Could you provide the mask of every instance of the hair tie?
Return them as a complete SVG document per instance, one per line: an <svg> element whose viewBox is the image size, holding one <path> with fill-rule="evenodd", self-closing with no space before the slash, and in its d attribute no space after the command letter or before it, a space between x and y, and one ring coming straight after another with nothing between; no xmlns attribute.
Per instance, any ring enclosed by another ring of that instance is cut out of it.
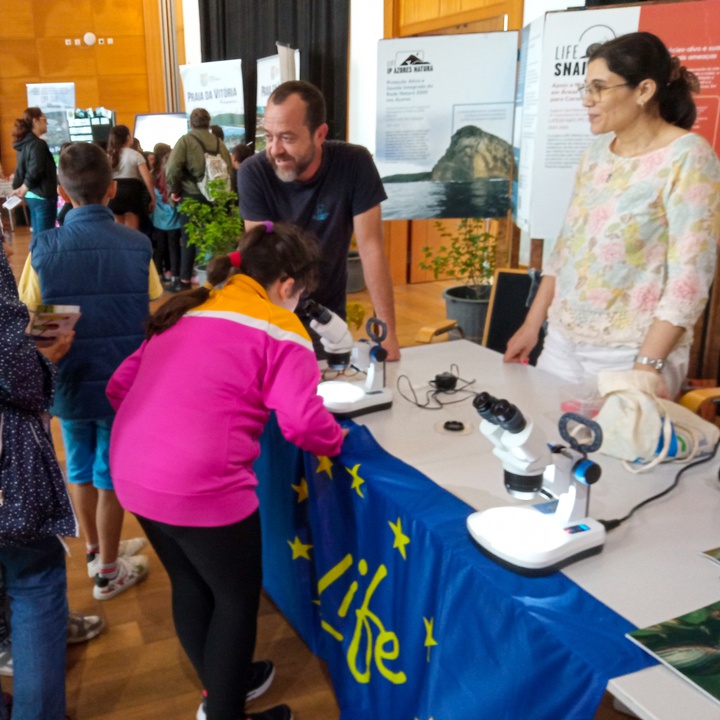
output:
<svg viewBox="0 0 720 720"><path fill-rule="evenodd" d="M673 56L671 59L671 71L668 86L680 80L690 89L690 91L696 94L700 92L700 84L696 75L685 67L677 56Z"/></svg>
<svg viewBox="0 0 720 720"><path fill-rule="evenodd" d="M232 268L240 268L241 264L241 254L239 251L235 251L228 254L231 264Z"/></svg>
<svg viewBox="0 0 720 720"><path fill-rule="evenodd" d="M274 232L274 225L272 221L263 221L261 224L264 226L267 233L271 233Z"/></svg>
<svg viewBox="0 0 720 720"><path fill-rule="evenodd" d="M204 282L202 287L210 291L212 291L214 288L213 284L211 282L207 281L205 282Z"/></svg>

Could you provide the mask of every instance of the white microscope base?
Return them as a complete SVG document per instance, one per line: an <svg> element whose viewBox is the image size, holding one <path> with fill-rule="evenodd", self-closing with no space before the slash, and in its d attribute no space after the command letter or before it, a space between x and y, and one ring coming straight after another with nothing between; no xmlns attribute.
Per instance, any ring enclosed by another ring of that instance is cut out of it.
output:
<svg viewBox="0 0 720 720"><path fill-rule="evenodd" d="M590 518L584 518L580 521L564 527L558 521L554 514L545 514L531 507L513 507L507 506L474 513L467 518L467 527L471 537L484 553L505 567L519 573L527 575L546 575L580 559L601 552L604 543L605 526Z"/></svg>
<svg viewBox="0 0 720 720"><path fill-rule="evenodd" d="M320 383L318 387L318 393L323 399L325 407L339 419L351 418L391 407L393 400L392 390L385 388L368 394L362 384L345 381L332 380Z"/></svg>

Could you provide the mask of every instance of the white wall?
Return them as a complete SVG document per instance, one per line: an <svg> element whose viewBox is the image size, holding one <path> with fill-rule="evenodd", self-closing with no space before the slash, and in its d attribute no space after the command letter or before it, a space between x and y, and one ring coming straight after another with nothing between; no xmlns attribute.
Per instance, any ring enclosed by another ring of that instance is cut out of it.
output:
<svg viewBox="0 0 720 720"><path fill-rule="evenodd" d="M377 99L377 41L383 37L383 27L384 17L383 0L350 0L350 44L348 108L348 140L366 147L374 155L376 142L375 136Z"/></svg>
<svg viewBox="0 0 720 720"><path fill-rule="evenodd" d="M200 30L199 9L198 0L183 0L182 4L183 12L185 51L186 64L201 64L201 47Z"/></svg>

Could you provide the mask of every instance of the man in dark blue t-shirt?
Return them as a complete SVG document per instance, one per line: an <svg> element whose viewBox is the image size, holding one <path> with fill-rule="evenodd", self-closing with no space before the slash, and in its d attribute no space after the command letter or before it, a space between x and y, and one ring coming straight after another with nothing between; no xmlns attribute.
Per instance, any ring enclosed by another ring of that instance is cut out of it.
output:
<svg viewBox="0 0 720 720"><path fill-rule="evenodd" d="M280 85L270 96L265 115L266 150L244 161L238 172L239 211L249 229L266 220L291 222L314 233L320 243L322 254L319 287L311 297L345 318L348 247L354 232L375 314L388 325L388 338L383 344L391 361L399 359L399 347L396 334L392 283L384 247L380 203L387 197L372 158L366 148L339 141L328 141L324 97L314 85L300 81L290 81Z"/></svg>

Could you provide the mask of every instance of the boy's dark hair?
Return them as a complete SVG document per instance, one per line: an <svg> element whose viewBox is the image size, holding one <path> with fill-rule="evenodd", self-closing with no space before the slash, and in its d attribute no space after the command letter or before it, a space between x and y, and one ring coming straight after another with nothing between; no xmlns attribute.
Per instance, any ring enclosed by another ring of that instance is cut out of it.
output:
<svg viewBox="0 0 720 720"><path fill-rule="evenodd" d="M220 140L224 140L224 131L222 127L213 123L210 127L210 131Z"/></svg>
<svg viewBox="0 0 720 720"><path fill-rule="evenodd" d="M290 95L297 94L306 105L305 124L313 135L318 127L326 122L326 103L323 95L317 87L305 81L286 81L277 87L270 96L268 102L277 105L283 104Z"/></svg>
<svg viewBox="0 0 720 720"><path fill-rule="evenodd" d="M203 108L194 108L191 113L189 119L190 129L209 128L211 123L211 117L208 111Z"/></svg>
<svg viewBox="0 0 720 720"><path fill-rule="evenodd" d="M59 183L74 202L79 205L102 204L108 189L112 181L112 172L107 155L95 144L84 142L75 142L62 151L59 161L58 174Z"/></svg>
<svg viewBox="0 0 720 720"><path fill-rule="evenodd" d="M241 256L240 274L246 274L267 289L277 280L294 279L297 289L312 291L317 287L320 252L315 237L294 225L287 223L275 223L269 231L265 225L259 225L243 235L238 248ZM146 340L169 329L189 311L203 304L212 292L204 285L195 289L178 294L163 304L149 319L146 325ZM221 284L234 272L229 255L214 257L207 265L208 282L214 286Z"/></svg>
<svg viewBox="0 0 720 720"><path fill-rule="evenodd" d="M249 146L243 143L239 143L241 144L236 145L232 151L232 157L240 164L246 159L253 155L253 149Z"/></svg>

